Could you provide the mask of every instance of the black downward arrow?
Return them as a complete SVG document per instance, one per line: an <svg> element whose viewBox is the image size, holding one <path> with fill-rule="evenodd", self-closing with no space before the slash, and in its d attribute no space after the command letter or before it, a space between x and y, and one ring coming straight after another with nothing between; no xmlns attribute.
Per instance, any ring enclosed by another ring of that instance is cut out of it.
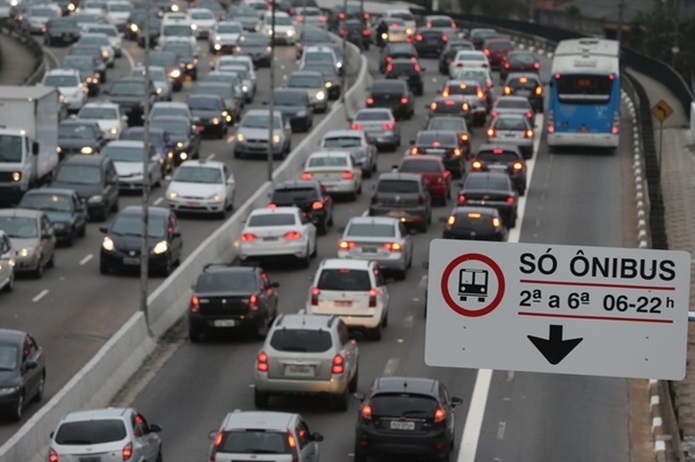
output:
<svg viewBox="0 0 695 462"><path fill-rule="evenodd" d="M563 325L550 325L549 330L549 338L545 339L529 335L528 338L540 352L548 361L551 365L556 365L560 363L578 344L582 342L583 338L579 338L563 340Z"/></svg>

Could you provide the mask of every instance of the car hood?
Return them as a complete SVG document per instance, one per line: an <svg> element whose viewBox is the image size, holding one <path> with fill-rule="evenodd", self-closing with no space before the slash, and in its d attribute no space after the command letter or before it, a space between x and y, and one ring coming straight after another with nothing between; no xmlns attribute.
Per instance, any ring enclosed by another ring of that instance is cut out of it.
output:
<svg viewBox="0 0 695 462"><path fill-rule="evenodd" d="M68 222L72 221L72 214L68 212L58 211L45 211L45 213L49 219L53 223L64 222Z"/></svg>
<svg viewBox="0 0 695 462"><path fill-rule="evenodd" d="M110 233L107 235L114 242L116 249L127 252L130 251L134 251L138 254L140 253L141 245L141 240L140 236L127 236ZM164 239L164 237L148 237L148 246L151 250L156 243Z"/></svg>
<svg viewBox="0 0 695 462"><path fill-rule="evenodd" d="M105 192L100 184L81 184L69 183L54 181L51 185L51 187L58 188L72 189L77 193L79 197L87 199L92 196L101 195Z"/></svg>
<svg viewBox="0 0 695 462"><path fill-rule="evenodd" d="M2 370L0 373L0 387L7 387L19 384L21 380L18 380L18 374L16 370L8 371ZM13 243L17 241L13 238Z"/></svg>
<svg viewBox="0 0 695 462"><path fill-rule="evenodd" d="M208 197L217 194L223 195L225 191L224 185L218 184L203 184L199 183L177 182L173 181L167 189L167 197L171 191L175 192L180 196Z"/></svg>
<svg viewBox="0 0 695 462"><path fill-rule="evenodd" d="M27 238L11 237L12 245L15 251L19 250L26 247L37 247L39 244L39 238Z"/></svg>
<svg viewBox="0 0 695 462"><path fill-rule="evenodd" d="M91 122L96 122L102 132L106 132L115 127L118 128L121 126L120 121L116 120L89 119L79 119L82 120L87 120Z"/></svg>
<svg viewBox="0 0 695 462"><path fill-rule="evenodd" d="M80 87L70 86L68 87L57 87L58 92L63 95L67 95L71 96L80 91Z"/></svg>
<svg viewBox="0 0 695 462"><path fill-rule="evenodd" d="M120 105L137 106L142 104L143 100L143 96L123 95L109 95L109 100Z"/></svg>
<svg viewBox="0 0 695 462"><path fill-rule="evenodd" d="M66 138L58 138L58 144L61 148L66 149L81 148L86 146L93 147L98 144L96 140L92 139L67 138Z"/></svg>
<svg viewBox="0 0 695 462"><path fill-rule="evenodd" d="M239 39L241 34L235 33L219 33L214 37L219 37L221 42L229 42L234 43L238 42Z"/></svg>
<svg viewBox="0 0 695 462"><path fill-rule="evenodd" d="M240 46L241 50L240 53L253 54L267 54L271 53L267 50L267 47L261 46Z"/></svg>
<svg viewBox="0 0 695 462"><path fill-rule="evenodd" d="M284 115L294 115L302 111L306 111L306 108L302 106L277 105L276 105L275 104L274 109L280 112Z"/></svg>
<svg viewBox="0 0 695 462"><path fill-rule="evenodd" d="M242 127L236 132L243 134L245 138L266 139L268 138L268 128L252 128ZM277 129L272 133L277 134L282 134L282 131L279 129Z"/></svg>
<svg viewBox="0 0 695 462"><path fill-rule="evenodd" d="M119 176L123 177L132 176L136 174L142 175L143 171L143 166L142 162L123 162L115 161L114 165Z"/></svg>
<svg viewBox="0 0 695 462"><path fill-rule="evenodd" d="M207 119L215 117L221 117L220 111L201 109L193 109L195 110L191 110L191 112L194 117L198 117L202 119Z"/></svg>

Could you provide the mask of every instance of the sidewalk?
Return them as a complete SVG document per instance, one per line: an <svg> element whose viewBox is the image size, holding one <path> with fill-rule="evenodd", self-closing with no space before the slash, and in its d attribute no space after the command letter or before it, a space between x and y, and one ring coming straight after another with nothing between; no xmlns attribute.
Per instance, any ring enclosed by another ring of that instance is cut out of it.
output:
<svg viewBox="0 0 695 462"><path fill-rule="evenodd" d="M661 182L663 199L665 208L665 220L669 250L686 250L695 256L695 168L695 140L690 132L688 116L669 90L657 81L631 70L630 72L640 81L649 97L651 108L662 98L675 110L663 125L663 141ZM695 323L690 323L688 338L688 358L685 380L678 382L673 382L674 404L681 434L683 450L690 454L691 459L695 454ZM656 120L654 124L656 146L659 150L659 124ZM691 296L689 311L695 311L695 297ZM691 271L691 288L695 282L695 271Z"/></svg>
<svg viewBox="0 0 695 462"><path fill-rule="evenodd" d="M18 41L4 34L0 34L0 48L2 52L2 66L0 69L0 84L5 85L22 85L27 77L32 73L34 66L33 58L30 52Z"/></svg>

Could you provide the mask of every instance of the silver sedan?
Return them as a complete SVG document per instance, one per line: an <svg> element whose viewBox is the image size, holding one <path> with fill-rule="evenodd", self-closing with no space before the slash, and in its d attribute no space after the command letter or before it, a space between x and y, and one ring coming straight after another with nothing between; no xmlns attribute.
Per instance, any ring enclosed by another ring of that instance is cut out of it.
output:
<svg viewBox="0 0 695 462"><path fill-rule="evenodd" d="M387 148L393 151L400 147L401 143L401 129L391 110L387 108L365 108L358 111L351 123L351 129L356 130L363 130L369 137L372 142L379 148Z"/></svg>

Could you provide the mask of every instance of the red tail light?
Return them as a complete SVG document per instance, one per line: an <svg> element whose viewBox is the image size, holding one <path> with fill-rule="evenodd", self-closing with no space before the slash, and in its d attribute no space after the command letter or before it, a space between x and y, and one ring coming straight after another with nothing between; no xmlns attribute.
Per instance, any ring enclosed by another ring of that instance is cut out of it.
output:
<svg viewBox="0 0 695 462"><path fill-rule="evenodd" d="M467 199L465 195L461 194L460 193L457 200L459 204L465 203Z"/></svg>
<svg viewBox="0 0 695 462"><path fill-rule="evenodd" d="M342 355L340 354L336 354L333 359L331 372L333 373L331 374L342 374L345 370L345 361Z"/></svg>
<svg viewBox="0 0 695 462"><path fill-rule="evenodd" d="M398 243L384 243L383 246L386 250L393 252L398 252L402 251L402 246Z"/></svg>
<svg viewBox="0 0 695 462"><path fill-rule="evenodd" d="M288 14L292 16L294 15L295 11L296 11L294 7L290 7L288 10Z"/></svg>
<svg viewBox="0 0 695 462"><path fill-rule="evenodd" d="M324 205L323 202L319 201L314 201L312 204L312 210L318 210L323 209Z"/></svg>
<svg viewBox="0 0 695 462"><path fill-rule="evenodd" d="M277 204L270 202L267 206L267 208L272 209L273 209L277 208Z"/></svg>
<svg viewBox="0 0 695 462"><path fill-rule="evenodd" d="M508 204L514 204L515 200L516 199L512 196L508 196L505 202Z"/></svg>
<svg viewBox="0 0 695 462"><path fill-rule="evenodd" d="M486 83L486 87L489 89L492 88L493 84L491 81L487 81Z"/></svg>
<svg viewBox="0 0 695 462"><path fill-rule="evenodd" d="M510 67L510 64L507 62L504 63L504 68L507 69L511 68Z"/></svg>
<svg viewBox="0 0 695 462"><path fill-rule="evenodd" d="M340 36L344 36L346 34L346 30L344 29L340 29L339 34Z"/></svg>
<svg viewBox="0 0 695 462"><path fill-rule="evenodd" d="M391 123L386 123L382 125L382 129L385 130L393 130L395 126L395 124Z"/></svg>
<svg viewBox="0 0 695 462"><path fill-rule="evenodd" d="M364 36L368 36L370 35L370 31L369 29L365 29L362 31L362 35Z"/></svg>
<svg viewBox="0 0 695 462"><path fill-rule="evenodd" d="M365 402L360 411L360 414L362 418L366 421L371 421L373 416L373 411L371 406L369 402Z"/></svg>
<svg viewBox="0 0 695 462"><path fill-rule="evenodd" d="M618 113L614 113L613 123L611 131L612 134L617 134L619 133L620 125L620 121Z"/></svg>
<svg viewBox="0 0 695 462"><path fill-rule="evenodd" d="M268 356L265 352L262 351L258 353L257 357L256 370L260 372L268 372L269 369Z"/></svg>
<svg viewBox="0 0 695 462"><path fill-rule="evenodd" d="M339 19L345 19L346 16L344 12L340 12L338 15Z"/></svg>
<svg viewBox="0 0 695 462"><path fill-rule="evenodd" d="M319 18L319 22L321 22L322 23L327 21L326 17L324 16L320 16Z"/></svg>
<svg viewBox="0 0 695 462"><path fill-rule="evenodd" d="M500 114L496 111L491 111L491 117L493 117L493 118L498 116Z"/></svg>
<svg viewBox="0 0 695 462"><path fill-rule="evenodd" d="M448 40L448 36L443 34L441 37L441 39L443 42L447 42Z"/></svg>
<svg viewBox="0 0 695 462"><path fill-rule="evenodd" d="M469 136L467 134L463 134L462 136L461 134L461 141L465 142L469 141Z"/></svg>
<svg viewBox="0 0 695 462"><path fill-rule="evenodd" d="M342 250L349 250L357 247L357 243L350 241L340 241L338 247Z"/></svg>
<svg viewBox="0 0 695 462"><path fill-rule="evenodd" d="M296 16L295 20L297 21L295 22L302 22L303 20L303 16Z"/></svg>
<svg viewBox="0 0 695 462"><path fill-rule="evenodd" d="M535 68L533 69L538 69L540 68L540 64L538 62L534 62L533 67Z"/></svg>
<svg viewBox="0 0 695 462"><path fill-rule="evenodd" d="M415 71L417 72L421 72L421 67L420 65L416 63L414 66Z"/></svg>
<svg viewBox="0 0 695 462"><path fill-rule="evenodd" d="M515 162L512 167L514 171L519 171L523 169L523 164L519 162Z"/></svg>
<svg viewBox="0 0 695 462"><path fill-rule="evenodd" d="M301 239L302 237L302 233L298 231L290 231L285 233L283 237L287 240L294 240Z"/></svg>
<svg viewBox="0 0 695 462"><path fill-rule="evenodd" d="M368 308L376 308L377 303L376 300L376 290L374 289L370 289L369 294Z"/></svg>
<svg viewBox="0 0 695 462"><path fill-rule="evenodd" d="M249 309L252 311L257 311L259 307L257 295L253 294L249 297L248 303Z"/></svg>
<svg viewBox="0 0 695 462"><path fill-rule="evenodd" d="M374 103L374 99L372 97L368 97L366 100L366 104L369 105L375 104Z"/></svg>
<svg viewBox="0 0 695 462"><path fill-rule="evenodd" d="M490 56L490 50L488 49L484 49L483 51L486 56Z"/></svg>
<svg viewBox="0 0 695 462"><path fill-rule="evenodd" d="M393 70L393 65L391 64L389 64L386 69L387 72L389 72Z"/></svg>
<svg viewBox="0 0 695 462"><path fill-rule="evenodd" d="M366 12L364 14L363 12L363 17L364 19L368 19L370 18L370 14Z"/></svg>
<svg viewBox="0 0 695 462"><path fill-rule="evenodd" d="M59 457L58 455L53 448L49 448L48 462L59 462Z"/></svg>
<svg viewBox="0 0 695 462"><path fill-rule="evenodd" d="M438 406L434 414L434 423L440 423L446 420L447 415L446 411L443 407L439 406Z"/></svg>
<svg viewBox="0 0 695 462"><path fill-rule="evenodd" d="M352 123L351 125L351 129L354 130L362 130L363 126L361 124L357 123Z"/></svg>
<svg viewBox="0 0 695 462"><path fill-rule="evenodd" d="M390 63L393 59L393 57L389 56L388 55L385 59L387 63Z"/></svg>
<svg viewBox="0 0 695 462"><path fill-rule="evenodd" d="M529 111L529 112L526 113L525 116L530 119L531 118L533 117L533 113Z"/></svg>
<svg viewBox="0 0 695 462"><path fill-rule="evenodd" d="M189 310L192 312L198 312L200 308L200 304L199 303L200 301L198 296L194 294L191 298L189 305Z"/></svg>
<svg viewBox="0 0 695 462"><path fill-rule="evenodd" d="M370 201L372 204L376 204L378 200L377 198L377 194L375 194L377 193L373 194Z"/></svg>
<svg viewBox="0 0 695 462"><path fill-rule="evenodd" d="M314 306L318 306L319 301L318 299L320 294L320 290L316 287L312 287L310 294L311 294L311 305Z"/></svg>
<svg viewBox="0 0 695 462"><path fill-rule="evenodd" d="M428 21L426 24L427 29L428 28L431 28L432 27L432 23Z"/></svg>
<svg viewBox="0 0 695 462"><path fill-rule="evenodd" d="M415 56L411 56L410 59L411 62L417 62L417 58Z"/></svg>
<svg viewBox="0 0 695 462"><path fill-rule="evenodd" d="M348 179L346 180L353 179L355 175L354 174L352 171L346 171L342 172L342 179Z"/></svg>
<svg viewBox="0 0 695 462"><path fill-rule="evenodd" d="M256 240L257 238L254 234L250 233L243 233L241 236L241 240L247 242L252 242Z"/></svg>
<svg viewBox="0 0 695 462"><path fill-rule="evenodd" d="M401 97L400 103L403 104L407 104L409 100L408 99L407 97L403 97L402 99Z"/></svg>
<svg viewBox="0 0 695 462"><path fill-rule="evenodd" d="M495 137L496 135L496 130L493 128L489 128L487 131L487 136L490 137Z"/></svg>
<svg viewBox="0 0 695 462"><path fill-rule="evenodd" d="M126 461L130 460L133 454L133 447L132 443L128 443L123 447L122 452L122 461Z"/></svg>
<svg viewBox="0 0 695 462"><path fill-rule="evenodd" d="M530 128L529 130L526 130L525 134L525 138L533 138L533 132Z"/></svg>
<svg viewBox="0 0 695 462"><path fill-rule="evenodd" d="M417 42L418 41L422 41L423 40L423 36L420 34L419 33L416 37Z"/></svg>
<svg viewBox="0 0 695 462"><path fill-rule="evenodd" d="M312 179L312 173L308 172L303 172L300 177L302 180L307 181Z"/></svg>

